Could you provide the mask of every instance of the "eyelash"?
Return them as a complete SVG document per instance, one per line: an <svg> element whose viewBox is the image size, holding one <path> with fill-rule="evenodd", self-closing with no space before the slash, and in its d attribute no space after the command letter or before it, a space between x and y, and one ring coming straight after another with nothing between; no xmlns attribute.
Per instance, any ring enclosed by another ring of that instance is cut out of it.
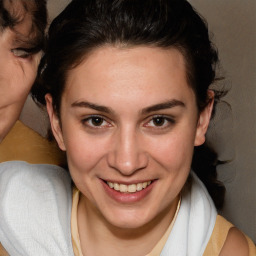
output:
<svg viewBox="0 0 256 256"><path fill-rule="evenodd" d="M175 124L175 120L172 118L162 115L157 115L149 118L151 119L142 126L147 127L153 129L164 129L170 127L170 126ZM101 129L106 127L110 127L112 126L111 122L107 121L105 117L98 115L92 115L88 117L81 120L82 124L85 125L90 128L95 129ZM156 121L160 121L160 124L158 125L155 123L154 125L150 125L151 122L158 122ZM93 124L92 122L96 122L94 121L98 122L98 126L96 123Z"/></svg>

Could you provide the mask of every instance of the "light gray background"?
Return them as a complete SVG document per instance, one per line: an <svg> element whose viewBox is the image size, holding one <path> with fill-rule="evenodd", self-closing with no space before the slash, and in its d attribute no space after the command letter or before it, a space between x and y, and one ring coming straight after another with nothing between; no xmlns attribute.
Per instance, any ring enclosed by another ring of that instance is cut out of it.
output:
<svg viewBox="0 0 256 256"><path fill-rule="evenodd" d="M220 153L221 160L233 160L227 164L223 165L218 169L219 177L225 184L227 189L226 202L222 214L256 242L256 69L256 0L190 0L193 6L205 17L208 22L210 31L213 33L213 40L219 50L219 55L221 60L222 72L226 78L223 84L231 90L225 98L225 102L220 103L217 109L216 117L212 125L208 136L214 146ZM46 129L47 117L39 110L34 106L29 98L21 115L22 120L31 127L40 133L45 134ZM48 0L49 14L51 20L60 10L62 10L70 0Z"/></svg>

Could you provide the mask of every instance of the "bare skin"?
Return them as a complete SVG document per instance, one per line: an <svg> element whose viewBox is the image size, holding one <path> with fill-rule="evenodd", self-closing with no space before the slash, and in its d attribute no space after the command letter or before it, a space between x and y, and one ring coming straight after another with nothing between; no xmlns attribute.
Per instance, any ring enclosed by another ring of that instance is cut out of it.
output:
<svg viewBox="0 0 256 256"><path fill-rule="evenodd" d="M221 251L220 256L230 256L228 255L237 256L249 256L249 249L247 241L245 237L242 232L237 229L237 228L234 227L229 230L229 232L227 238Z"/></svg>

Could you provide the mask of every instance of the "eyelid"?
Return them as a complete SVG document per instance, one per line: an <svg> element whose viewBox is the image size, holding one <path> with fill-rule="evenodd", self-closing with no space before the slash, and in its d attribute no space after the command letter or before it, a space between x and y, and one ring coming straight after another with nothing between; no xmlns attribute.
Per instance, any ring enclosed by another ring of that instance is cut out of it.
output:
<svg viewBox="0 0 256 256"><path fill-rule="evenodd" d="M12 51L12 52L16 57L25 58L29 57L29 56L32 54L27 51L23 49L14 49L10 51Z"/></svg>
<svg viewBox="0 0 256 256"><path fill-rule="evenodd" d="M12 53L17 57L26 58L40 51L41 50L37 47L33 48L16 48L11 50Z"/></svg>

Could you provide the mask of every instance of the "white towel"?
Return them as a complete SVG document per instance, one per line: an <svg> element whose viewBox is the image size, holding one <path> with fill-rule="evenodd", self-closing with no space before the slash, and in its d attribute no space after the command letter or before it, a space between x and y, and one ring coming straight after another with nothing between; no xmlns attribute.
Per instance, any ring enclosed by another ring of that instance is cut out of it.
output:
<svg viewBox="0 0 256 256"><path fill-rule="evenodd" d="M31 165L24 162L8 162L0 164L0 240L2 244L11 256L67 256L74 255L72 247L70 222L71 214L72 198L71 181L68 172L59 167L51 165Z"/></svg>
<svg viewBox="0 0 256 256"><path fill-rule="evenodd" d="M190 190L188 191L185 190L182 195L182 199L180 209L176 220L172 230L164 247L161 253L161 256L167 256L171 255L180 256L199 256L203 255L213 230L217 216L217 212L213 202L206 189L202 183L192 171L192 185Z"/></svg>

